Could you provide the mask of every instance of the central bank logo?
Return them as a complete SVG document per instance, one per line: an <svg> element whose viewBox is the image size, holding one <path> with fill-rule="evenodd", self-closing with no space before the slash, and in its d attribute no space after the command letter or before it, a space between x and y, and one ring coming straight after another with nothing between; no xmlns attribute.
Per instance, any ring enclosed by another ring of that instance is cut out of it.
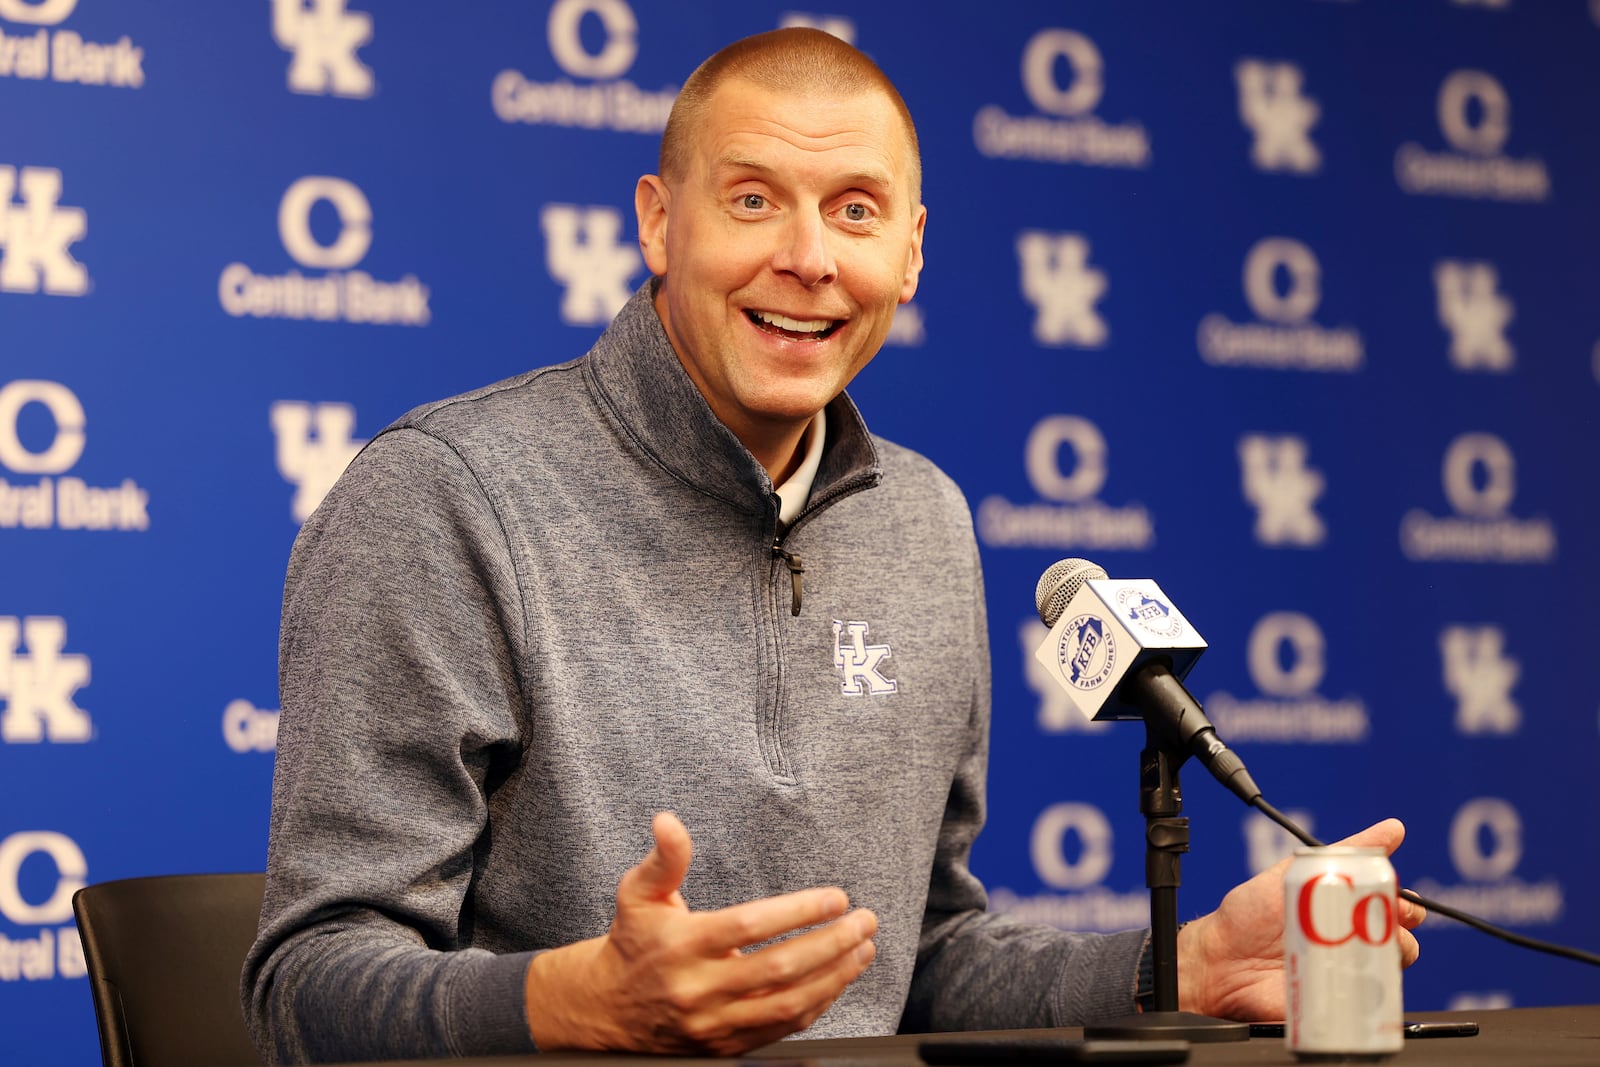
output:
<svg viewBox="0 0 1600 1067"><path fill-rule="evenodd" d="M558 204L547 204L540 213L546 248L546 268L552 277L566 287L559 314L564 322L575 325L606 325L630 298L632 291L630 281L644 264L636 243L623 240L623 214L613 207Z"/></svg>
<svg viewBox="0 0 1600 1067"><path fill-rule="evenodd" d="M291 515L300 524L307 520L366 442L354 439L356 412L350 405L338 403L313 404L296 401L277 401L270 408L270 421L274 433L276 465L281 476L296 487L291 503Z"/></svg>
<svg viewBox="0 0 1600 1067"><path fill-rule="evenodd" d="M1436 517L1416 507L1405 513L1400 524L1400 548L1409 559L1487 563L1548 563L1555 559L1558 549L1556 527L1544 516L1519 520L1510 511L1516 492L1516 463L1511 448L1499 437L1485 433L1464 433L1453 439L1445 452L1441 471L1444 494L1456 514Z"/></svg>
<svg viewBox="0 0 1600 1067"><path fill-rule="evenodd" d="M296 269L277 275L258 274L241 262L230 263L221 273L217 287L221 306L230 316L424 327L431 319L430 288L409 273L396 282L379 281L365 271L352 269L364 259L373 242L373 208L363 191L353 183L337 177L309 176L293 181L280 200L277 219L279 237L286 252L299 266L324 273L307 275Z"/></svg>
<svg viewBox="0 0 1600 1067"><path fill-rule="evenodd" d="M74 703L75 694L90 682L90 660L82 654L64 652L68 634L65 620L58 617L0 617L0 740L9 743L81 743L93 740L93 724L88 713Z"/></svg>
<svg viewBox="0 0 1600 1067"><path fill-rule="evenodd" d="M80 296L89 292L88 270L69 253L70 246L86 237L88 216L83 208L60 206L63 189L63 172L49 168L0 166L0 292Z"/></svg>
<svg viewBox="0 0 1600 1067"><path fill-rule="evenodd" d="M1395 153L1395 175L1401 190L1411 194L1528 202L1540 202L1549 198L1552 184L1544 162L1538 158L1512 158L1501 153L1511 134L1511 102L1499 80L1482 71L1465 69L1452 72L1441 82L1436 101L1436 113L1440 131L1450 149L1435 153L1414 142L1403 143Z"/></svg>
<svg viewBox="0 0 1600 1067"><path fill-rule="evenodd" d="M1237 448L1244 497L1258 511L1253 533L1257 542L1268 547L1319 547L1326 539L1326 527L1313 506L1325 488L1325 478L1321 472L1308 466L1309 448L1304 438L1292 435L1247 434L1239 439Z"/></svg>
<svg viewBox="0 0 1600 1067"><path fill-rule="evenodd" d="M358 58L357 50L373 40L373 16L367 13L347 11L346 0L272 0L272 33L279 46L294 53L287 74L288 89L296 93L359 98L371 97L376 92L373 71Z"/></svg>
<svg viewBox="0 0 1600 1067"><path fill-rule="evenodd" d="M35 32L8 35L0 25L0 78L11 77L20 80L49 80L85 85L138 89L144 85L143 50L125 35L114 42L103 43L86 40L74 30L56 28L72 14L79 0L0 0L0 21L38 28Z"/></svg>
<svg viewBox="0 0 1600 1067"><path fill-rule="evenodd" d="M87 972L80 936L72 923L72 896L88 882L88 866L81 848L69 836L53 831L22 831L0 839L0 918L17 927L51 927L14 939L0 932L0 982L82 978Z"/></svg>
<svg viewBox="0 0 1600 1067"><path fill-rule="evenodd" d="M883 661L893 654L888 644L867 645L868 626L867 622L833 620L832 629L834 642L833 665L842 672L841 692L847 696L892 694L897 691L897 680L887 678L881 671Z"/></svg>
<svg viewBox="0 0 1600 1067"><path fill-rule="evenodd" d="M1143 126L1136 121L1110 125L1094 114L1105 92L1105 63L1097 44L1083 33L1063 28L1045 28L1033 34L1023 48L1020 67L1021 85L1036 114L1016 116L993 104L980 108L973 121L973 136L977 150L986 157L1121 168L1147 168L1151 158L1150 140Z"/></svg>
<svg viewBox="0 0 1600 1067"><path fill-rule="evenodd" d="M855 44L857 36L857 27L853 19L844 16L822 15L812 13L791 11L783 14L779 21L779 28L801 27L821 30L848 43Z"/></svg>
<svg viewBox="0 0 1600 1067"><path fill-rule="evenodd" d="M1247 669L1261 697L1243 701L1226 692L1213 693L1204 703L1220 734L1236 742L1342 744L1366 741L1370 731L1369 713L1361 698L1352 694L1332 701L1317 692L1326 674L1327 652L1325 636L1316 621L1304 613L1285 611L1265 614L1254 627L1247 642Z"/></svg>
<svg viewBox="0 0 1600 1067"><path fill-rule="evenodd" d="M981 541L991 547L1068 548L1130 550L1147 550L1154 542L1153 520L1146 508L1136 503L1118 507L1105 505L1097 498L1108 477L1108 445L1099 427L1087 418L1071 415L1053 415L1043 418L1030 432L1023 451L1027 476L1040 501L1016 504L996 494L984 498L977 510L977 529Z"/></svg>
<svg viewBox="0 0 1600 1067"><path fill-rule="evenodd" d="M1088 266L1090 246L1084 235L1073 233L1053 233L1029 230L1021 232L1016 241L1022 294L1036 309L1033 331L1035 341L1044 346L1097 348L1106 344L1109 334L1106 322L1095 312L1095 304L1106 294L1107 282L1104 272Z"/></svg>
<svg viewBox="0 0 1600 1067"><path fill-rule="evenodd" d="M645 90L623 77L632 67L639 52L639 26L634 11L625 0L556 0L551 7L545 29L550 55L566 76L547 82L533 81L515 68L503 70L492 80L491 100L494 113L502 122L658 134L664 129L679 87L668 85L654 91ZM591 43L598 29L598 48L586 42L585 26Z"/></svg>
<svg viewBox="0 0 1600 1067"><path fill-rule="evenodd" d="M989 895L992 910L1024 921L1041 923L1062 929L1114 932L1149 922L1149 896L1143 888L1119 893L1105 886L1114 861L1114 837L1111 823L1100 808L1086 803L1064 802L1050 805L1035 819L1029 839L1029 853L1034 873L1048 891L1025 897L1006 887L996 887Z"/></svg>
<svg viewBox="0 0 1600 1067"><path fill-rule="evenodd" d="M1254 138L1251 153L1252 164L1261 171L1315 174L1321 167L1321 155L1309 133L1320 117L1320 105L1303 94L1304 75L1299 67L1289 62L1247 58L1235 64L1234 71L1238 92L1238 109L1241 121L1251 130Z"/></svg>
<svg viewBox="0 0 1600 1067"><path fill-rule="evenodd" d="M224 741L228 748L239 754L275 751L281 714L278 710L258 709L249 700L237 699L230 702L223 711L221 731Z"/></svg>
<svg viewBox="0 0 1600 1067"><path fill-rule="evenodd" d="M1454 728L1462 735L1514 735L1519 731L1522 719L1521 709L1513 698L1513 690L1521 674L1521 663L1505 654L1505 633L1500 627L1489 625L1474 626L1455 625L1444 628L1439 639L1444 687L1458 700Z"/></svg>
<svg viewBox="0 0 1600 1067"><path fill-rule="evenodd" d="M1515 351L1504 332L1514 316L1514 303L1498 291L1498 275L1492 263L1441 259L1434 267L1439 321L1451 333L1450 360L1455 369L1466 372L1479 371L1502 373L1511 371L1515 363Z"/></svg>
<svg viewBox="0 0 1600 1067"><path fill-rule="evenodd" d="M1425 877L1412 885L1419 894L1471 913L1490 922L1512 926L1553 925L1564 915L1564 888L1553 878L1530 885L1515 874L1524 857L1523 822L1517 809L1505 799L1486 797L1469 800L1458 809L1449 830L1449 854L1462 883L1448 887ZM1456 924L1445 922L1439 929L1453 928Z"/></svg>
<svg viewBox="0 0 1600 1067"><path fill-rule="evenodd" d="M149 493L128 477L117 487L93 487L80 478L66 475L78 462L87 446L86 415L78 396L60 382L23 379L0 384L0 467L15 474L40 476L37 481L14 482L0 476L0 529L49 529L99 531L144 531L149 529Z"/></svg>
<svg viewBox="0 0 1600 1067"><path fill-rule="evenodd" d="M1363 336L1353 327L1326 328L1312 320L1322 301L1322 270L1313 250L1301 242L1287 237L1268 237L1257 242L1245 257L1242 278L1244 296L1258 321L1236 324L1218 312L1206 315L1197 329L1197 346L1204 361L1215 366L1244 366L1270 369L1352 373L1362 369L1365 355Z"/></svg>

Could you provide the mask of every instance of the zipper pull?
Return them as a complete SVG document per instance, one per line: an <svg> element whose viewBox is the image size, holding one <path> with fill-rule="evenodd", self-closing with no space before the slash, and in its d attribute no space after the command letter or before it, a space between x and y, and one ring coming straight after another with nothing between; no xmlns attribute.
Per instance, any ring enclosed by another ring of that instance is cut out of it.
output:
<svg viewBox="0 0 1600 1067"><path fill-rule="evenodd" d="M781 558L787 565L791 575L792 585L792 602L791 615L796 617L800 614L803 596L802 579L804 572L803 560L798 556L787 551L779 543L775 542L772 548L773 557Z"/></svg>

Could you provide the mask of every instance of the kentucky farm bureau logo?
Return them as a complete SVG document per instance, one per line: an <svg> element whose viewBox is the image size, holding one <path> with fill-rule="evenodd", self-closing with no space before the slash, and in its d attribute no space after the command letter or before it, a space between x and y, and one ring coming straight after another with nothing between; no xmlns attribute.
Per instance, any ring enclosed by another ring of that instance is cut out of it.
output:
<svg viewBox="0 0 1600 1067"><path fill-rule="evenodd" d="M1116 665L1117 651L1113 632L1107 628L1104 620L1091 614L1083 614L1070 619L1058 642L1057 657L1064 677L1076 688L1086 691L1092 691L1104 685L1113 674Z"/></svg>
<svg viewBox="0 0 1600 1067"><path fill-rule="evenodd" d="M1151 597L1137 588L1129 587L1118 591L1115 599L1127 618L1136 626L1156 636L1166 638L1176 638L1185 630L1182 618L1174 613L1171 606L1157 598Z"/></svg>

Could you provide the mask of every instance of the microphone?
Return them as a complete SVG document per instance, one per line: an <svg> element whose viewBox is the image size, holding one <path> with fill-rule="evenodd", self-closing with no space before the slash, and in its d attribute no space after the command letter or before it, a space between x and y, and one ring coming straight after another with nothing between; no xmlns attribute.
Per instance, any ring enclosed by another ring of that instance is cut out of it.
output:
<svg viewBox="0 0 1600 1067"><path fill-rule="evenodd" d="M1034 655L1061 686L1076 709L1090 721L1142 720L1197 758L1221 783L1250 805L1263 795L1238 757L1222 743L1198 702L1181 683L1208 645L1159 587L1149 579L1111 580L1099 565L1074 557L1058 561L1043 573L1035 590L1040 620L1052 629Z"/></svg>

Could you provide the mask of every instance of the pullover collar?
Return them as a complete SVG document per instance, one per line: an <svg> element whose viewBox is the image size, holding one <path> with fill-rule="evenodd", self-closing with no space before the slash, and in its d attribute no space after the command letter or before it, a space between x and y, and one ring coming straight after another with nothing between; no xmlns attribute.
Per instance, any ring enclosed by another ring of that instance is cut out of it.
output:
<svg viewBox="0 0 1600 1067"><path fill-rule="evenodd" d="M638 289L586 356L584 364L600 398L632 440L676 478L740 510L757 515L770 507L775 518L778 504L767 471L729 429L718 420L681 365L653 304L655 278ZM847 492L877 484L882 475L877 452L858 409L843 391L827 405L825 448L805 510L809 510Z"/></svg>

